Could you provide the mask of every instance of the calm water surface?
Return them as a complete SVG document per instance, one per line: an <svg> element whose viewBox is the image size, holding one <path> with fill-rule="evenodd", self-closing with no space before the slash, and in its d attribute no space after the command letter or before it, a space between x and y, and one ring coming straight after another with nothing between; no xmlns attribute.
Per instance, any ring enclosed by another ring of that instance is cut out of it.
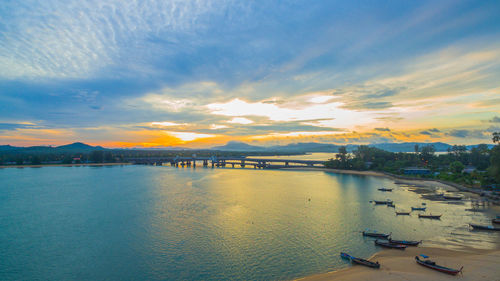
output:
<svg viewBox="0 0 500 281"><path fill-rule="evenodd" d="M392 233L395 239L424 239L426 245L445 242L449 245L467 243L491 248L496 234L470 232L465 225L471 221L487 222L492 214L466 212L469 206L438 203L420 199L418 194L407 191L408 187L395 185L391 179L336 174L317 171L290 171L239 169L182 168L147 166L116 166L112 167L46 167L42 168L0 169L0 280L279 280L295 278L345 267L347 263L339 258L339 252L344 250L360 256L370 256L378 250L371 239L363 238L359 231L368 228ZM440 221L418 219L415 213L410 217L394 216L394 209L370 204L370 200L392 198L399 209L407 209L425 202L432 213L442 213L444 218ZM395 188L394 192L385 194L376 190L382 186Z"/></svg>

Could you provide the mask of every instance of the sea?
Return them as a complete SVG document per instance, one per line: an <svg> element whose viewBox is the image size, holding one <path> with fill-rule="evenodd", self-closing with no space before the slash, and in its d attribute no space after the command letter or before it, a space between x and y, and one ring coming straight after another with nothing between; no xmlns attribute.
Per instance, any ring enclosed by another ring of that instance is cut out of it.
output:
<svg viewBox="0 0 500 281"><path fill-rule="evenodd" d="M470 202L438 202L422 199L412 186L397 184L392 180L380 177L340 174L323 171L187 167L124 165L120 166L85 166L0 169L0 280L288 280L339 269L350 265L338 255L343 251L359 257L369 257L381 249L374 245L374 239L361 236L361 231L366 230L391 233L394 239L423 240L423 246L433 246L494 248L499 234L472 231L467 227L470 222L487 224L494 215L489 210L470 212ZM395 216L395 210L410 210L412 206L427 206L427 213L442 214L441 220L419 219L415 211L409 216ZM373 204L371 200L393 199L396 208ZM380 187L393 188L393 192L379 192Z"/></svg>

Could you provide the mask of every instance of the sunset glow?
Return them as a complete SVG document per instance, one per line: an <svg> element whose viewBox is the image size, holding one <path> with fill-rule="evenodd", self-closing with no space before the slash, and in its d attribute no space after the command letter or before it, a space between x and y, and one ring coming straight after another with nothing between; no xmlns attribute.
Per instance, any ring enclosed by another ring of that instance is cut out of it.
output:
<svg viewBox="0 0 500 281"><path fill-rule="evenodd" d="M142 4L118 1L86 1L76 5L51 0L23 5L8 1L0 11L2 18L0 52L0 143L18 146L39 145L59 145L76 141L111 147L183 147L206 148L232 141L241 141L258 145L274 145L309 141L340 144L419 141L458 144L490 143L492 131L500 131L500 3L493 1L424 1L392 3L389 7L369 2L362 4L300 1L294 4L201 1L164 2L146 1Z"/></svg>

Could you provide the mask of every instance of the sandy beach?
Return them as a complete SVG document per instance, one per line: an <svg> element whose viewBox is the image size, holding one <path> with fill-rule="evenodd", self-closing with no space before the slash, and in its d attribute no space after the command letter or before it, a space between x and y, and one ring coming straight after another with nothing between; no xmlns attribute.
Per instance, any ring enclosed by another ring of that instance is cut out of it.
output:
<svg viewBox="0 0 500 281"><path fill-rule="evenodd" d="M370 260L377 261L381 264L381 268L377 270L357 265L342 270L305 277L297 280L306 281L330 281L339 280L352 281L356 280L387 281L395 280L419 281L423 280L427 281L450 280L458 279L463 280L477 281L481 280L496 281L500 281L500 250L487 250L465 249L461 251L457 251L437 248L419 247L410 247L404 251L396 250L384 250L374 255ZM446 274L418 265L415 261L414 257L420 254L425 254L429 256L440 265L458 269L463 266L463 273L456 276Z"/></svg>
<svg viewBox="0 0 500 281"><path fill-rule="evenodd" d="M395 250L384 250L377 253L369 259L372 261L377 261L381 264L381 268L377 270L357 265L341 270L309 276L304 278L296 279L303 281L326 281L335 280L356 281L360 280L383 281L399 280L416 281L453 280L458 279L475 281L479 280L500 281L500 243L498 242L497 249L491 250L468 248L464 248L460 250L454 250L442 248L424 247L409 247L405 251ZM418 189L425 189L434 190L439 189L454 192L460 191L455 187L441 182L429 180L409 179L403 179L394 177L383 173L372 171L363 171L341 170L322 168L300 168L306 170L358 175L383 177L392 179L398 184L411 185ZM415 261L415 255L424 254L430 256L437 264L453 268L457 268L464 267L463 273L456 276L452 276L429 269L419 265ZM475 194L468 193L470 197L475 197ZM498 209L496 205L491 208ZM500 242L500 234L498 241Z"/></svg>

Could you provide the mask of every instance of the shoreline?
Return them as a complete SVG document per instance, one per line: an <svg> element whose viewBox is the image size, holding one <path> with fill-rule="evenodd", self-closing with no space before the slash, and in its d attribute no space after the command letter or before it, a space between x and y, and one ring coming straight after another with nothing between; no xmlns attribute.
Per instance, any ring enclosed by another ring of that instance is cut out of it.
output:
<svg viewBox="0 0 500 281"><path fill-rule="evenodd" d="M435 188L433 189L440 188L450 192L459 192L457 191L473 193L472 191L466 190L461 190L454 185L440 181L429 179L408 179L394 176L386 173L375 171L367 171L347 170L324 168L313 168L301 167L299 168L283 168L280 170L293 170L316 171L321 171L342 174L360 175L367 176L384 177L393 180L398 184L402 184L413 185L416 187ZM466 189L466 186L461 188Z"/></svg>
<svg viewBox="0 0 500 281"><path fill-rule="evenodd" d="M416 281L427 280L427 281L455 279L457 276L448 275L419 265L415 262L414 257L420 254L425 254L438 264L444 266L458 269L463 266L463 274L459 275L460 280L469 280L473 281L478 280L500 280L500 269L498 266L498 260L500 260L500 249L486 250L482 250L470 248L465 248L462 250L453 250L441 248L425 247L409 247L405 251L395 250L383 250L370 257L370 261L378 261L381 265L381 269L373 269L357 265L351 266L347 268L329 272L312 275L296 279L302 281L330 281L343 280L347 281L364 280L378 281L383 280L394 281L399 280Z"/></svg>
<svg viewBox="0 0 500 281"><path fill-rule="evenodd" d="M132 165L132 163L121 162L119 163L90 163L70 164L52 164L26 165L0 165L0 169L5 168L32 168L53 167L62 167L83 166L106 166L127 165Z"/></svg>

